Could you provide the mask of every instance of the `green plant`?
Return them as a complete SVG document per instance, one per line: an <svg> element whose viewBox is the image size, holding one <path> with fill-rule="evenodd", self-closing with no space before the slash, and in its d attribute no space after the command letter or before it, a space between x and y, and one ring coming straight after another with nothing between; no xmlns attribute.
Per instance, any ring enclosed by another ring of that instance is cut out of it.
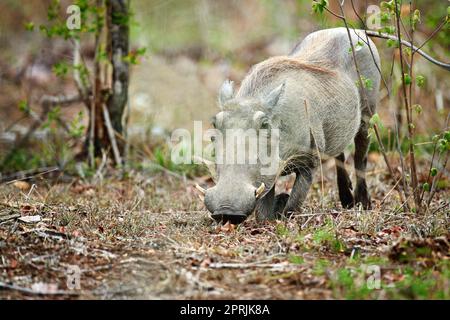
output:
<svg viewBox="0 0 450 320"><path fill-rule="evenodd" d="M378 115L374 114L370 121L371 127L378 144L376 150L381 152L389 172L393 179L403 207L405 211L420 213L429 208L431 200L436 190L441 174L433 170L434 176L429 173L427 181L420 186L419 181L420 174L417 159L420 155L419 140L416 130L417 118L421 116L423 109L421 105L414 103L414 90L424 88L426 83L424 75L414 75L414 58L418 52L422 54L414 45L414 33L424 19L420 11L413 3L409 1L409 14L402 10L402 0L393 0L380 2L382 10L380 17L382 25L378 35L382 38L387 39L388 46L398 48L400 58L398 60L401 78L400 85L400 92L406 120L403 130L398 122L394 132L395 144L388 143L388 149L386 150L382 135L383 127ZM347 20L342 3L338 2L341 13L332 12L327 6L326 2L313 1L314 12L322 14L325 10L342 21L346 28L349 35L352 24ZM449 149L447 138L437 139L435 146L441 154L447 153L443 156L439 156L437 162L443 167L447 166ZM358 86L368 90L372 89L371 81L360 76L360 71L354 50L360 45L359 41L355 44L351 43L350 51L353 56L358 77ZM417 45L420 49L437 35L448 32L448 14L441 19L441 23L436 23L433 33L421 44ZM392 167L387 151L395 145L401 161L402 174L399 178ZM352 2L352 7L361 24L366 27L365 22L360 16ZM407 31L408 37L412 43L403 42ZM428 200L424 201L424 192L430 192ZM433 149L433 156L430 169L434 166L434 156L436 152ZM388 142L392 140L392 134L388 132ZM407 24L402 27L403 20L407 20ZM428 180L433 176L433 184ZM363 99L366 93L363 89ZM370 150L375 150L373 144ZM402 136L404 130L406 135Z"/></svg>
<svg viewBox="0 0 450 320"><path fill-rule="evenodd" d="M294 255L290 255L289 258L289 260L291 263L299 265L304 263L304 258L302 256Z"/></svg>
<svg viewBox="0 0 450 320"><path fill-rule="evenodd" d="M317 229L313 234L313 241L316 245L320 246L324 246L331 250L335 252L341 252L345 251L345 245L337 236L334 225L333 226L332 221L328 221L325 225Z"/></svg>

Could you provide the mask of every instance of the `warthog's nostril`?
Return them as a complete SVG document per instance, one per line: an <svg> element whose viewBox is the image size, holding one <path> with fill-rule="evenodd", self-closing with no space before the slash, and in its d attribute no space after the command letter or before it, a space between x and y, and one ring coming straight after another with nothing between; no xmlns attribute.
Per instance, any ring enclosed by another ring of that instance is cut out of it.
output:
<svg viewBox="0 0 450 320"><path fill-rule="evenodd" d="M216 211L211 215L214 220L218 222L222 222L224 223L229 222L232 224L239 224L243 222L247 217L243 212L228 210L230 209L221 209L223 210L218 210Z"/></svg>

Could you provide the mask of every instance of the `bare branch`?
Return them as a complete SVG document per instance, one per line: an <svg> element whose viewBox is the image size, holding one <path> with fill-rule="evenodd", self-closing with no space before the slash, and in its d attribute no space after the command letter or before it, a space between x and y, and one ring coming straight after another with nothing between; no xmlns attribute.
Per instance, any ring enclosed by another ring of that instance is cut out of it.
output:
<svg viewBox="0 0 450 320"><path fill-rule="evenodd" d="M446 25L447 21L445 18L440 24L432 33L423 43L412 52L412 54L414 54L419 50L435 36L442 28Z"/></svg>
<svg viewBox="0 0 450 320"><path fill-rule="evenodd" d="M47 95L43 95L40 100L40 104L49 106L53 106L60 105L58 106L68 105L81 102L83 101L83 97L79 94L74 94L76 95L64 96L66 95L53 96Z"/></svg>
<svg viewBox="0 0 450 320"><path fill-rule="evenodd" d="M115 161L117 165L121 165L122 164L122 160L120 154L117 142L115 138L114 130L112 126L108 110L105 105L104 103L102 106L103 110L103 114L105 125L107 129L108 136L111 144L114 157Z"/></svg>
<svg viewBox="0 0 450 320"><path fill-rule="evenodd" d="M395 0L395 11L397 27L397 35L399 44L400 58L401 75L402 85L402 90L406 113L407 117L407 121L409 145L409 158L411 175L413 192L417 211L420 210L420 195L417 188L418 187L418 183L416 165L414 147L412 140L414 136L414 132L411 114L410 105L410 101L408 101L407 88L405 77L405 71L403 59L403 45L401 41L400 18L400 13L397 6L398 0ZM410 47L413 48L413 44L409 44Z"/></svg>
<svg viewBox="0 0 450 320"><path fill-rule="evenodd" d="M390 96L390 90L386 81L381 71L381 69L376 61L371 45L370 47L369 39L367 31L367 27L364 20L359 14L354 5L354 4L353 0L351 0L351 2L352 8L356 16L357 16L361 23L364 27L364 31L366 36L366 40L365 42L368 47L371 54L372 59L377 69L386 88L388 93L389 98ZM353 28L354 33L360 38L359 34Z"/></svg>
<svg viewBox="0 0 450 320"><path fill-rule="evenodd" d="M430 56L426 53L419 48L421 47L417 47L406 41L402 39L401 38L400 42L404 45L413 49L413 52L417 52L418 53L423 57L434 64L443 68L448 71L450 71L450 64L439 61ZM399 39L398 37L382 33L376 32L377 31L366 30L367 34L373 37L393 40L399 42Z"/></svg>

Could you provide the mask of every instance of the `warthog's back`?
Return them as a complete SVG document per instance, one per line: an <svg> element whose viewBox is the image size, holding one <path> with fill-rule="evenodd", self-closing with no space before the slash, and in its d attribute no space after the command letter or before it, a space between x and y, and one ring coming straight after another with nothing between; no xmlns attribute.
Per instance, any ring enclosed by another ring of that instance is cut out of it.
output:
<svg viewBox="0 0 450 320"><path fill-rule="evenodd" d="M310 34L293 49L290 56L314 65L318 65L333 70L338 70L348 75L356 85L359 81L356 71L347 30L346 28L336 28L318 31ZM350 29L350 33L355 50L355 54L362 79L370 79L372 82L372 89L366 91L369 107L373 107L377 104L378 91L381 79L380 68L380 60L377 48L369 37L361 30L356 30ZM362 97L362 88L360 88L359 92Z"/></svg>
<svg viewBox="0 0 450 320"><path fill-rule="evenodd" d="M318 31L310 34L293 49L289 56L296 58L309 63L333 69L338 68L346 71L353 72L354 70L353 57L347 31L345 28L332 28ZM350 30L350 33L358 61L364 57L371 59L361 61L361 63L365 62L369 62L370 67L375 67L373 59L379 66L380 62L378 52L376 47L369 37L367 37L362 30ZM367 43L371 46L368 49ZM359 67L364 68L364 64Z"/></svg>
<svg viewBox="0 0 450 320"><path fill-rule="evenodd" d="M286 83L285 93L281 100L278 112L283 123L281 140L282 153L291 154L300 151L298 145L304 147L311 145L310 128L313 133L315 141L321 151L331 156L339 154L353 139L360 126L362 105L360 97L362 92L357 86L358 81L352 56L346 28L335 28L316 32L309 35L294 49L290 55L270 58L254 66L243 81L237 96L243 99L247 96L262 97L281 84ZM380 78L368 46L358 46L356 54L362 74L365 78L372 79L374 89L368 93L369 105L375 104ZM358 30L360 39L356 34L352 34L354 46L365 35ZM373 43L369 41L376 62L379 64L378 53Z"/></svg>

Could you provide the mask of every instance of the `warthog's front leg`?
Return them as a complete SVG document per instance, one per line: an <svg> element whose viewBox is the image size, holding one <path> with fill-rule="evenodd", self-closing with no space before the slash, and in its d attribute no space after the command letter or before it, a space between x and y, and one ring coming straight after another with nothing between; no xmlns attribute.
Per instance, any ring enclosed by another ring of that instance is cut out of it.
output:
<svg viewBox="0 0 450 320"><path fill-rule="evenodd" d="M309 190L311 183L312 183L313 169L309 168L304 168L296 173L296 179L290 195L282 193L275 196L275 186L262 198L258 202L256 206L256 215L258 220L271 220L286 216L296 211L304 201Z"/></svg>
<svg viewBox="0 0 450 320"><path fill-rule="evenodd" d="M284 216L289 215L298 210L303 203L306 197L311 185L313 177L314 168L307 167L303 167L296 172L296 178L290 195L285 206L283 212L282 210Z"/></svg>
<svg viewBox="0 0 450 320"><path fill-rule="evenodd" d="M275 196L275 184L266 195L257 202L256 209L257 220L270 220L289 215L298 210L304 201L310 188L313 178L314 171L318 163L318 159L314 157L310 157L308 162L303 161L301 166L299 166L294 170L296 177L293 187L290 194L282 193ZM290 173L288 170L286 174Z"/></svg>
<svg viewBox="0 0 450 320"><path fill-rule="evenodd" d="M275 184L266 195L259 200L258 201L256 205L256 218L261 221L264 220L271 220L276 218L276 216L274 216L274 212L273 207L274 209L275 193Z"/></svg>
<svg viewBox="0 0 450 320"><path fill-rule="evenodd" d="M335 158L336 165L337 181L339 196L341 203L344 208L349 208L353 207L354 203L353 196L351 192L352 188L352 183L350 179L347 171L345 167L345 156L343 152Z"/></svg>

